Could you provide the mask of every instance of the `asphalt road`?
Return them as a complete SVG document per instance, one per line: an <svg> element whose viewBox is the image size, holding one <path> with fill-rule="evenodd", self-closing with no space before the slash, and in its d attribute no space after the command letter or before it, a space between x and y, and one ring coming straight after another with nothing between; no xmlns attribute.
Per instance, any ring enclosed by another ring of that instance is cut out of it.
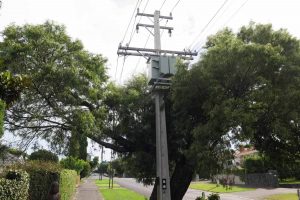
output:
<svg viewBox="0 0 300 200"><path fill-rule="evenodd" d="M297 193L296 189L279 188L273 189L264 189L260 188L254 191L238 192L233 193L221 194L221 200L261 200L264 198L263 197L275 194L286 193ZM147 197L150 197L153 187L154 186L144 186L143 184L139 183L136 182L135 179L129 178L115 178L116 182L123 187L130 189ZM197 196L201 196L202 191L198 190L188 189L188 190L183 199L184 200L195 200ZM206 196L210 194L209 192L205 192Z"/></svg>

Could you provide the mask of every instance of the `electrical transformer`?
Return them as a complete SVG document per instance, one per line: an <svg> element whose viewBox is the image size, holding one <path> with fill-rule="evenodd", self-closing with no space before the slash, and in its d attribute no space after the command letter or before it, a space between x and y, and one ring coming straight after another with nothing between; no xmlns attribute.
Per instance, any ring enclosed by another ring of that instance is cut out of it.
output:
<svg viewBox="0 0 300 200"><path fill-rule="evenodd" d="M164 56L162 55L158 57L153 57L151 58L149 63L148 64L148 73L149 85L153 85L159 78L168 78L172 76L176 73L176 66L175 68L176 62L176 57L172 56Z"/></svg>

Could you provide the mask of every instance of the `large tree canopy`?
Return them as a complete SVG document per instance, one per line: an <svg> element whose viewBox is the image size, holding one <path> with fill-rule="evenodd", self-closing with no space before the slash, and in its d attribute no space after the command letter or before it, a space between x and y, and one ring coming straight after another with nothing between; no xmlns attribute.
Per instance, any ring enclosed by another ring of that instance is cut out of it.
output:
<svg viewBox="0 0 300 200"><path fill-rule="evenodd" d="M210 148L217 145L221 138L228 138L232 141L250 141L258 150L271 158L274 162L281 163L294 162L300 158L300 133L299 120L300 108L298 104L300 97L300 57L299 40L293 37L285 30L274 31L271 25L258 25L251 23L243 28L235 35L231 30L226 29L208 38L206 45L206 52L202 54L199 62L193 66L191 70L183 69L177 74L174 80L173 93L174 110L177 115L176 126L180 132L187 132L195 140L192 145L201 160L202 152L213 152Z"/></svg>
<svg viewBox="0 0 300 200"><path fill-rule="evenodd" d="M274 31L271 25L257 25L252 23L248 26L242 27L238 33L225 29L208 38L205 48L205 52L201 55L200 60L189 69L183 64L178 63L178 71L173 80L171 91L165 98L166 102L167 127L171 173L171 191L172 199L182 199L196 170L208 170L212 173L218 172L218 168L223 166L224 157L230 158L230 150L232 143L246 141L251 143L261 152L276 159L276 162L293 161L299 158L299 111L300 85L299 41L293 37L285 30ZM111 101L110 110L118 123L110 130L116 135L126 139L127 151L125 158L132 173L141 180L147 183L155 176L155 128L153 103L145 80L136 78L124 87L120 88L119 95L114 95ZM156 199L155 189L150 199ZM139 148L131 149L138 144Z"/></svg>
<svg viewBox="0 0 300 200"><path fill-rule="evenodd" d="M41 137L46 139L52 143L54 148L60 146L59 144L69 144L68 139L71 134L78 138L76 135L89 134L94 134L94 130L102 126L104 117L104 111L101 101L104 95L107 78L104 65L106 61L101 55L94 55L84 50L81 42L77 40L73 40L67 35L64 27L47 21L44 25L28 25L20 26L12 25L6 28L3 33L3 40L0 44L1 51L0 56L2 61L1 71L8 70L14 74L27 75L31 80L31 87L22 94L20 101L10 108L7 112L6 123L9 130L14 132L21 136L28 141L36 137Z"/></svg>

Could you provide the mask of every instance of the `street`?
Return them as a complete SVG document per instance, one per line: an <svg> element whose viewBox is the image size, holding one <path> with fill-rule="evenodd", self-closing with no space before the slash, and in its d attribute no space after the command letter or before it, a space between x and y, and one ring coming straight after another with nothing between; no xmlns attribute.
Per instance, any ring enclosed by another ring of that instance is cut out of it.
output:
<svg viewBox="0 0 300 200"><path fill-rule="evenodd" d="M261 200L264 198L263 197L275 194L286 193L295 193L298 191L295 189L282 188L270 189L266 189L258 188L258 189L254 191L238 192L233 193L221 194L221 200ZM129 178L115 178L114 180L121 186L132 190L147 197L150 197L153 187L154 186L144 186L143 184L139 183L136 182L135 179ZM183 199L184 200L195 200L197 196L198 197L201 196L202 191L198 190L190 189L189 188ZM210 194L209 192L205 192L206 196Z"/></svg>

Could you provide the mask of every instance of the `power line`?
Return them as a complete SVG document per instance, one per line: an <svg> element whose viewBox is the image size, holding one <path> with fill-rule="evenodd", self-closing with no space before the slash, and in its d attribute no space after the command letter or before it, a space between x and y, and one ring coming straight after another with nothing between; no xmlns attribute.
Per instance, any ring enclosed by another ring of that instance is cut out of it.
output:
<svg viewBox="0 0 300 200"><path fill-rule="evenodd" d="M172 13L174 9L175 9L181 0L178 0L171 10L170 13Z"/></svg>
<svg viewBox="0 0 300 200"><path fill-rule="evenodd" d="M164 1L161 6L159 10L160 11L163 7L165 4L167 0L164 0Z"/></svg>
<svg viewBox="0 0 300 200"><path fill-rule="evenodd" d="M121 43L125 42L124 41L128 31L133 18L138 7L141 3L144 0L138 0L133 11L129 22L125 32L122 40ZM124 56L124 59L123 66L122 66L120 79L121 79L123 71L123 69L125 61L126 58ZM115 75L115 79L116 81L116 77L118 65L118 61L119 57L117 59L117 63ZM130 42L131 40L133 36L134 35L130 36ZM133 24L133 28L134 26L135 21ZM135 19L136 21L136 16Z"/></svg>
<svg viewBox="0 0 300 200"><path fill-rule="evenodd" d="M245 0L243 4L232 14L234 15L230 15L232 16L225 22L224 26L228 24L239 12L246 4L248 1L249 0Z"/></svg>
<svg viewBox="0 0 300 200"><path fill-rule="evenodd" d="M121 82L123 71L123 70L125 63L126 57L124 57L123 65L122 65L120 78L120 82ZM162 9L165 4L167 0L164 0L160 7L159 12ZM132 31L132 33L130 37L129 43L128 43L129 45L135 32ZM144 46L146 47L146 46L148 42L150 37L150 32L148 36L148 37ZM139 59L134 70L134 72L135 72L138 65L140 61L140 59ZM149 1L149 0L146 3L146 4L143 11L143 13L148 5ZM134 27L134 25L136 21L136 18L133 25L133 29ZM141 20L141 16L139 21L140 22ZM140 3L139 6L141 3L140 1ZM177 4L179 3L178 1Z"/></svg>
<svg viewBox="0 0 300 200"><path fill-rule="evenodd" d="M181 0L178 0L174 5L171 10L170 12L171 14L178 5ZM138 60L133 72L133 74L134 74L141 60L141 56ZM147 39L145 43L144 48L146 47L151 35L149 32ZM166 1L164 1L161 6L160 10L161 10ZM163 35L165 30L164 28L161 34L161 38ZM168 19L165 24L165 27L169 21ZM143 13L145 10L144 8L144 10Z"/></svg>
<svg viewBox="0 0 300 200"><path fill-rule="evenodd" d="M135 30L134 32L136 20L136 16L135 18L132 29L130 39L128 43L129 46L131 42L133 37L136 32ZM147 1L144 7L143 11L144 13L148 5L149 1L150 0L147 0ZM142 17L140 16L138 23L140 23ZM140 6L143 0L142 0L139 5Z"/></svg>
<svg viewBox="0 0 300 200"><path fill-rule="evenodd" d="M136 17L135 16L135 21L134 21L132 30L129 42L128 41L128 46L131 42L135 32L134 30L136 21ZM121 82L123 71L123 70L125 63L126 57L124 57L123 65L122 66L121 71L120 82ZM149 1L150 0L147 0L147 1L144 7L143 11L144 13L148 5ZM140 18L138 23L140 23L141 19L141 16ZM139 5L140 6L143 0L142 0Z"/></svg>
<svg viewBox="0 0 300 200"><path fill-rule="evenodd" d="M142 57L139 57L138 61L134 69L133 74L135 74L135 72L140 62ZM147 39L143 48L145 48L146 47L151 35L149 32Z"/></svg>
<svg viewBox="0 0 300 200"><path fill-rule="evenodd" d="M213 16L209 21L203 28L193 41L189 46L190 49L192 46L196 41L203 33L210 24L218 14L220 11L225 5L228 1L229 0L225 0L223 3L216 12Z"/></svg>
<svg viewBox="0 0 300 200"><path fill-rule="evenodd" d="M208 29L207 29L208 31L215 27L215 25L226 12L231 6L234 2L235 1L230 1L232 2L228 3L226 7L224 7L223 12L219 14L218 19L217 17ZM197 52L205 42L206 39L204 39L204 42L199 41L194 45L193 50L194 48ZM224 26L224 25L220 28L222 29Z"/></svg>
<svg viewBox="0 0 300 200"><path fill-rule="evenodd" d="M136 5L131 16L129 23L127 27L124 35L121 43L123 43L127 34L129 28L135 13L135 11L136 11L139 4L140 0L138 0Z"/></svg>
<svg viewBox="0 0 300 200"><path fill-rule="evenodd" d="M224 27L235 17L246 4L249 0L245 0L240 7L239 6L237 10L236 8L236 10L228 19L223 25L222 27ZM196 51L197 50L198 51L205 42L205 41L201 43L201 44L194 47Z"/></svg>

